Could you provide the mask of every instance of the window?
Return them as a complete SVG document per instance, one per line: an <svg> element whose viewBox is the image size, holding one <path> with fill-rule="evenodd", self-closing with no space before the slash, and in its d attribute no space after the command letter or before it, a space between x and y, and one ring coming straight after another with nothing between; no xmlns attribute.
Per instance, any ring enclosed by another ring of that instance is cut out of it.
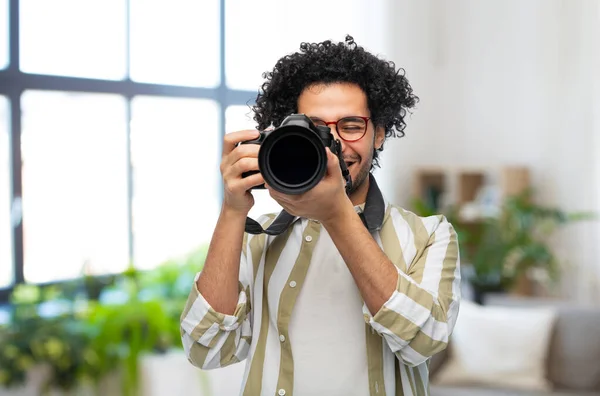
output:
<svg viewBox="0 0 600 396"><path fill-rule="evenodd" d="M222 138L226 131L254 128L250 107L262 80L262 72L269 70L281 55L297 50L300 41L342 40L348 32L361 44L372 43L371 50L382 52L384 9L357 0L322 2L307 0L302 6L274 0L245 1L241 0L90 0L83 2L76 0L0 0L0 304L5 301L13 286L23 282L55 282L87 274L116 273L132 264L146 270L209 242L220 209L222 190L219 168ZM249 215L253 217L282 210L265 190L254 190L255 204ZM22 227L13 227L10 210L14 200L23 211ZM19 70L8 70L10 48L19 49ZM9 4L19 4L19 13L9 13ZM9 26L20 34L11 38ZM10 169L14 161L20 168Z"/></svg>
<svg viewBox="0 0 600 396"><path fill-rule="evenodd" d="M247 106L237 105L239 106L229 106L226 111L226 132L232 132L247 129L254 129L256 125L252 118L253 116L251 109ZM282 210L281 206L273 199L272 199L267 190L263 189L256 189L251 192L256 202L249 213L249 217L256 219L261 215L269 213L277 213Z"/></svg>
<svg viewBox="0 0 600 396"><path fill-rule="evenodd" d="M220 79L219 53L220 49L219 30L219 0L177 0L161 1L131 0L131 77L134 81L189 86L212 87L218 86Z"/></svg>
<svg viewBox="0 0 600 396"><path fill-rule="evenodd" d="M116 95L61 92L27 91L22 96L22 167L23 189L24 265L25 280L31 282L45 282L76 277L84 273L97 274L124 270L129 262L127 198L127 128L126 103L123 97Z"/></svg>
<svg viewBox="0 0 600 396"><path fill-rule="evenodd" d="M12 223L10 213L11 209L11 177L9 125L9 109L7 97L0 96L0 288L8 286L13 283L12 230Z"/></svg>
<svg viewBox="0 0 600 396"><path fill-rule="evenodd" d="M220 208L219 193L220 186L219 169L220 154L216 148L220 146L219 109L217 103L209 100L193 99L179 99L152 97L135 97L132 103L131 146L133 173L133 230L136 267L144 269L151 268L168 259L184 255L210 240Z"/></svg>
<svg viewBox="0 0 600 396"><path fill-rule="evenodd" d="M4 69L8 66L9 60L9 19L9 15L8 0L0 0L0 69Z"/></svg>
<svg viewBox="0 0 600 396"><path fill-rule="evenodd" d="M23 71L29 73L119 80L126 76L126 19L127 11L126 0L89 0L85 1L75 0L20 0L20 64Z"/></svg>

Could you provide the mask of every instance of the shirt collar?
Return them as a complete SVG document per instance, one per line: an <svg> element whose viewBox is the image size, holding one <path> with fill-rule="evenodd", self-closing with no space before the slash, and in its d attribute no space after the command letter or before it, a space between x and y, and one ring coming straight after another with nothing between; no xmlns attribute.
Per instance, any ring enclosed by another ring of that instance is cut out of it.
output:
<svg viewBox="0 0 600 396"><path fill-rule="evenodd" d="M367 194L366 200L363 204L355 205L354 208L365 226L371 233L377 231L381 230L384 219L386 208L386 203L373 175L369 172L369 188ZM279 214L278 218L283 215L284 218L291 215L284 211ZM293 223L301 218L297 217L290 221Z"/></svg>
<svg viewBox="0 0 600 396"><path fill-rule="evenodd" d="M386 206L383 196L377 184L373 175L369 172L369 187L363 210L359 215L365 226L370 232L379 231L383 224L385 214Z"/></svg>
<svg viewBox="0 0 600 396"><path fill-rule="evenodd" d="M369 172L369 187L364 205L354 206L358 214L368 231L372 233L380 230L383 224L385 214L386 206L383 196L377 184L373 175ZM290 214L283 209L274 220L271 225L265 231L260 224L254 220L249 218L246 219L246 232L253 234L265 233L271 235L277 235L281 233L299 219L301 219Z"/></svg>

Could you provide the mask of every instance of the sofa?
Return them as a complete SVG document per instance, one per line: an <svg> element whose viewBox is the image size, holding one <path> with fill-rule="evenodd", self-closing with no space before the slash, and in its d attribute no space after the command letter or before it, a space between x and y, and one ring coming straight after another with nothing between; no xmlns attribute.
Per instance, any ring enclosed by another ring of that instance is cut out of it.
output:
<svg viewBox="0 0 600 396"><path fill-rule="evenodd" d="M571 303L551 300L518 297L500 294L487 296L482 307L466 301L461 308L454 333L446 350L434 356L430 362L431 396L471 396L564 395L600 395L600 308L589 306L576 306ZM469 362L470 356L478 354L481 349L488 351L487 360ZM488 336L484 330L488 323L488 333L493 333L495 328L500 328L499 334ZM536 315L547 322L533 322ZM477 349L468 349L478 344Z"/></svg>

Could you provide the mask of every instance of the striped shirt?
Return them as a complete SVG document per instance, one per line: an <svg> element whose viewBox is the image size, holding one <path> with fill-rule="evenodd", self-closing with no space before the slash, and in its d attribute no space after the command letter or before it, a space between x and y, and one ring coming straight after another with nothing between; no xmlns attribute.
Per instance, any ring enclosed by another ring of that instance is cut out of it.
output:
<svg viewBox="0 0 600 396"><path fill-rule="evenodd" d="M442 216L421 217L384 201L372 175L369 190L361 217L374 239L399 271L396 291L374 316L361 299L364 334L362 342L366 352L366 380L369 395L429 395L429 357L446 348L458 314L460 299L460 272L457 236L451 224ZM294 334L293 312L306 279L309 267L322 265L313 261L322 255L313 255L319 236L327 232L317 221L299 218L279 236L245 235L240 265L239 298L234 315L225 315L214 311L194 285L181 317L181 332L184 349L191 363L203 369L215 369L247 359L241 394L245 396L267 395L292 396L297 382L294 357L303 355L297 351L293 356L292 347L302 348L290 340L290 331ZM274 219L275 215L265 215L258 220L265 229ZM348 348L359 348L360 344L349 341ZM334 319L322 326L330 329ZM335 377L338 364L330 369ZM338 333L343 336L344 328L339 328Z"/></svg>

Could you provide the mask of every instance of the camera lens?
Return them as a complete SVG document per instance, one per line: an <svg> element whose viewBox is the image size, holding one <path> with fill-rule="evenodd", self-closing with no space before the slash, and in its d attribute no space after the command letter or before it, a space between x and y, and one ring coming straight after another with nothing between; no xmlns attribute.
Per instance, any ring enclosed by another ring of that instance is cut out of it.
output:
<svg viewBox="0 0 600 396"><path fill-rule="evenodd" d="M319 161L317 147L308 139L299 135L291 135L278 140L273 146L269 156L268 163L274 177L280 182L291 187L301 185L312 179L317 173Z"/></svg>
<svg viewBox="0 0 600 396"><path fill-rule="evenodd" d="M327 160L325 148L319 137L311 131L301 130L295 129L279 133L275 133L266 138L259 153L259 165L266 182L276 190L288 194L301 194L313 188L322 178L326 172Z"/></svg>

